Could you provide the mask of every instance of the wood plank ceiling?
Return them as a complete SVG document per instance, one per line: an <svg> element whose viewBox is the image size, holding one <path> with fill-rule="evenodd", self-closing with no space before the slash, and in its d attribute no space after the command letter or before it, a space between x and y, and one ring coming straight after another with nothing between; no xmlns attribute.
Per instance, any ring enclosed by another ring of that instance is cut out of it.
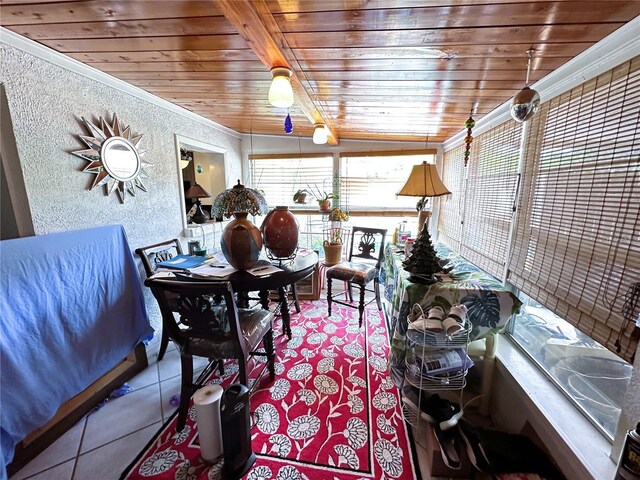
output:
<svg viewBox="0 0 640 480"><path fill-rule="evenodd" d="M605 1L425 0L92 0L72 1L38 0L0 0L0 25L242 133L282 134L286 111L268 105L267 94L271 79L269 63L286 63L295 73L296 103L290 110L296 135L311 136L313 121L326 120L337 138L425 141L443 141L462 129L471 108L475 106L477 119L514 95L523 86L526 69L526 49L535 48L531 79L538 80L640 14L640 1ZM256 43L271 35L271 47Z"/></svg>

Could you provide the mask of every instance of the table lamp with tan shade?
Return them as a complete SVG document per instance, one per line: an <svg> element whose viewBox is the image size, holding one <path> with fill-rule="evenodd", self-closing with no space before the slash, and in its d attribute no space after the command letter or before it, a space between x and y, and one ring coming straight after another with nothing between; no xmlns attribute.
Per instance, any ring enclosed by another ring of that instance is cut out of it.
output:
<svg viewBox="0 0 640 480"><path fill-rule="evenodd" d="M428 219L431 213L425 209L429 198L450 194L451 193L442 182L438 174L436 165L424 161L422 164L414 165L408 179L405 184L397 194L399 196L412 196L421 197L417 204L418 218L418 233L422 228L423 225Z"/></svg>
<svg viewBox="0 0 640 480"><path fill-rule="evenodd" d="M196 209L191 218L194 223L199 224L205 223L206 221L210 219L209 215L203 211L202 206L200 199L203 198L210 198L211 194L204 189L203 187L196 183L185 192L185 198L195 200Z"/></svg>

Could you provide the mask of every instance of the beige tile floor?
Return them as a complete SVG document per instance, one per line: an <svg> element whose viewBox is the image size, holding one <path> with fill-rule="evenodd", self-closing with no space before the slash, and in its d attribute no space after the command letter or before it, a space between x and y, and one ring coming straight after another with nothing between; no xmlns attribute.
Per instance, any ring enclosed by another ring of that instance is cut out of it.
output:
<svg viewBox="0 0 640 480"><path fill-rule="evenodd" d="M148 352L149 366L127 383L134 389L131 393L107 402L102 408L87 415L53 444L13 476L10 480L105 480L118 479L123 471L176 409L170 403L171 396L178 393L180 388L180 359L178 351L171 344L162 362L157 362L157 349L152 349ZM206 364L206 359L194 358L194 376L198 375Z"/></svg>

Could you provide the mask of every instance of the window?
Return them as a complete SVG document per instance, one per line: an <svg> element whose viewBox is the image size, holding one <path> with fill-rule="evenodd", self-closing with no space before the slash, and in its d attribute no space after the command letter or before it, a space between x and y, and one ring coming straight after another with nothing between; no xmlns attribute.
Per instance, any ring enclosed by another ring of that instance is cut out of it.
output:
<svg viewBox="0 0 640 480"><path fill-rule="evenodd" d="M629 380L640 331L634 324L640 316L639 288L640 272L640 56L544 103L524 129L520 190L515 217L510 213L517 175L516 160L520 137L518 126L509 121L481 135L474 141L466 186L462 181L464 169L461 165L464 145L445 152L443 179L453 193L460 192L460 200L441 202L439 229L443 239L486 270L506 265L506 282L519 290L525 306L512 324L512 336L558 386L609 439L615 434L621 405ZM513 233L512 245L508 245L509 232Z"/></svg>
<svg viewBox="0 0 640 480"><path fill-rule="evenodd" d="M520 297L524 303L513 324L513 337L560 388L567 397L604 433L612 440L615 434L623 400L633 370L632 366L615 355L531 298L521 293Z"/></svg>
<svg viewBox="0 0 640 480"><path fill-rule="evenodd" d="M400 190L408 178L413 166L426 161L433 164L435 160L435 151L425 151L417 153L388 152L347 153L341 154L340 169L340 188L342 200L341 204L346 205L349 210L381 211L388 210L415 210L418 198L406 197L396 197L396 193Z"/></svg>
<svg viewBox="0 0 640 480"><path fill-rule="evenodd" d="M624 359L630 361L637 345L633 324L640 313L625 309L625 296L640 278L640 142L640 56L544 104L530 123L526 142L524 178L508 280L518 288Z"/></svg>
<svg viewBox="0 0 640 480"><path fill-rule="evenodd" d="M251 185L255 188L263 191L268 205L273 206L279 205L288 206L293 205L293 195L299 189L308 189L307 185L316 186L322 191L332 192L333 166L333 157L330 153L320 155L253 155L249 157L250 165Z"/></svg>
<svg viewBox="0 0 640 480"><path fill-rule="evenodd" d="M462 209L464 204L465 176L464 157L465 145L463 144L444 153L443 162L442 180L444 184L450 191L451 195L441 197L439 203L440 207L439 222L438 226L439 234L439 240L456 251L460 252L460 242L462 238Z"/></svg>
<svg viewBox="0 0 640 480"><path fill-rule="evenodd" d="M499 126L479 135L472 144L471 156L467 169L467 183L464 199L465 203L460 253L478 266L499 279L504 277L506 260L514 207L518 172L521 131L522 126L514 121L508 121Z"/></svg>

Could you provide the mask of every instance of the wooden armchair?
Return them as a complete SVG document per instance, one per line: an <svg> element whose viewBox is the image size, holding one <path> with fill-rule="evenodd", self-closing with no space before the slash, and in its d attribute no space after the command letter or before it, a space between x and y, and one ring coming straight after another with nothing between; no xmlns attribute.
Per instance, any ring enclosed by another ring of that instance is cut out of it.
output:
<svg viewBox="0 0 640 480"><path fill-rule="evenodd" d="M135 250L136 254L140 256L147 278L151 277L157 270L157 264L163 261L169 260L178 254L182 254L183 250L180 241L177 239L170 240L139 248ZM158 355L158 361L162 360L168 346L169 338L166 328L163 327L161 337L160 347Z"/></svg>
<svg viewBox="0 0 640 480"><path fill-rule="evenodd" d="M274 313L263 309L238 309L232 287L229 282L194 282L163 279L147 279L145 283L151 290L159 304L163 321L163 327L180 350L181 358L181 396L178 414L177 431L181 431L185 425L189 402L192 395L207 375L201 375L194 383L193 378L193 355L205 357L211 360L236 359L239 364L239 382L247 386L247 365L248 355L266 356L271 380L275 379L275 369L272 325ZM210 301L211 296L223 298L223 303L219 305ZM265 352L256 351L261 341Z"/></svg>

